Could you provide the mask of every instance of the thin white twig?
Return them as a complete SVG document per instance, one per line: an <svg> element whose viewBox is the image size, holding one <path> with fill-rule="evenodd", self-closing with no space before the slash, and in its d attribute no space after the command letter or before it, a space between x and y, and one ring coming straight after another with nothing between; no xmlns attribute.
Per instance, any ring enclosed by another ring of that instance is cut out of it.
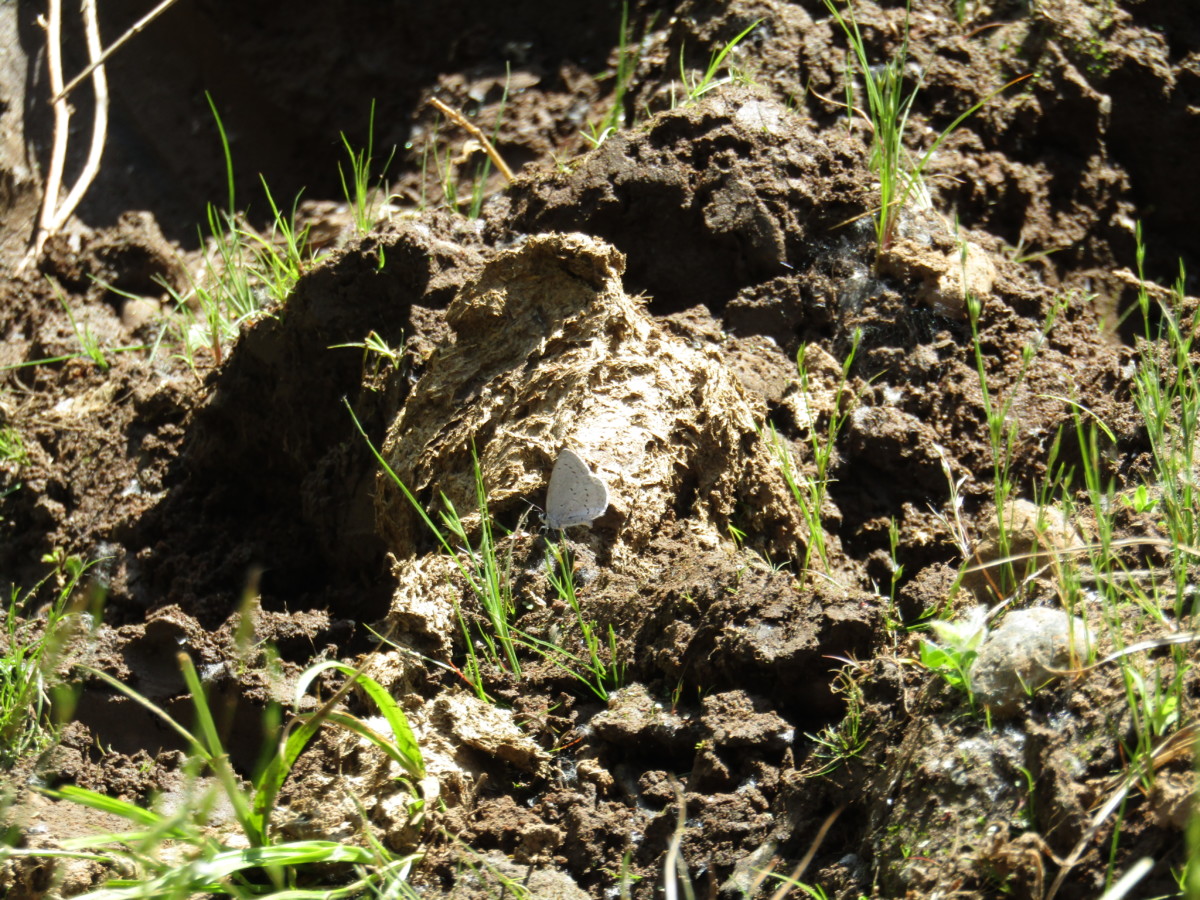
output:
<svg viewBox="0 0 1200 900"><path fill-rule="evenodd" d="M90 64L67 85L55 91L51 102L57 102L65 97L76 87L96 68L101 65L128 40L143 30L155 19L169 8L177 0L164 0L134 24L111 45L97 56L91 57Z"/></svg>
<svg viewBox="0 0 1200 900"><path fill-rule="evenodd" d="M668 845L663 864L664 894L668 900L679 900L679 886L682 885L685 900L694 900L694 891L686 865L681 853L681 846L686 826L686 800L678 782L671 778L671 786L679 805L675 827Z"/></svg>
<svg viewBox="0 0 1200 900"><path fill-rule="evenodd" d="M106 137L109 103L106 74L103 63L108 57L170 7L176 0L164 0L130 28L107 49L102 49L95 0L82 0L81 7L88 49L89 65L64 88L62 69L62 0L48 0L47 16L39 20L46 33L46 50L51 102L54 113L53 144L45 181L45 190L36 233L30 249L19 265L18 271L26 269L40 257L48 238L61 229L79 204L98 173ZM72 110L65 97L89 75L93 83L95 103L91 143L88 156L77 180L65 199L60 201Z"/></svg>
<svg viewBox="0 0 1200 900"><path fill-rule="evenodd" d="M61 187L69 130L70 108L63 98L53 104L54 118L53 142L49 166L46 175L44 196L33 246L20 265L22 270L39 257L49 234L58 204L58 197ZM48 0L47 16L42 23L46 36L47 64L50 89L53 94L60 94L63 84L61 48L61 0Z"/></svg>
<svg viewBox="0 0 1200 900"><path fill-rule="evenodd" d="M790 877L781 879L782 883L772 896L771 900L784 900L792 887L799 885L804 873L819 849L830 828L846 807L848 803L844 802L831 813L823 822L804 856L793 870Z"/></svg>
<svg viewBox="0 0 1200 900"><path fill-rule="evenodd" d="M1069 873L1081 860L1089 848L1090 844L1105 822L1123 801L1138 779L1138 773L1130 771L1119 788L1114 792L1094 817L1088 829L1079 840L1065 860L1059 862L1060 869L1048 892L1040 900L1053 900Z"/></svg>
<svg viewBox="0 0 1200 900"><path fill-rule="evenodd" d="M49 228L50 233L54 233L62 227L78 205L98 172L106 138L109 104L105 67L97 62L101 53L101 47L96 6L96 0L83 0L81 9L84 20L87 44L95 96L95 104L92 137L88 157L76 183L55 213Z"/></svg>

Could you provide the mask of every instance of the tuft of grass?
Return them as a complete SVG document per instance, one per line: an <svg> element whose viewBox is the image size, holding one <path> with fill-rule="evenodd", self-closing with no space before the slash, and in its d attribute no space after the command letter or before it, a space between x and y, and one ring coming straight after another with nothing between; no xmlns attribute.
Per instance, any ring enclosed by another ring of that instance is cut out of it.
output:
<svg viewBox="0 0 1200 900"><path fill-rule="evenodd" d="M519 631L521 643L529 647L576 680L602 701L607 701L610 693L624 684L625 666L620 657L616 633L611 623L607 630L606 640L602 642L594 623L584 617L576 592L574 574L574 562L567 544L548 542L550 553L546 560L547 576L559 597L572 610L584 647L584 654L569 652L560 642L542 639Z"/></svg>
<svg viewBox="0 0 1200 900"><path fill-rule="evenodd" d="M521 677L521 667L516 651L517 644L512 624L517 609L512 592L512 570L511 547L508 554L501 556L496 543L493 521L488 509L487 492L478 458L473 447L472 454L477 509L480 519L480 535L478 548L472 548L466 527L450 500L442 493L443 510L441 517L446 529L460 542L453 555L461 570L468 575L468 583L482 606L488 628L476 629L489 661L506 668L519 681ZM475 674L479 675L478 664L474 659L472 635L460 610L459 615ZM441 543L448 543L439 530L436 535Z"/></svg>
<svg viewBox="0 0 1200 900"><path fill-rule="evenodd" d="M47 282L66 314L71 325L75 337L81 348L80 352L49 358L13 364L0 368L0 371L55 363L78 358L88 358L100 369L106 371L110 365L107 354L130 352L147 349L146 345L139 345L109 348L102 347L99 339L86 323L82 325L77 321L63 292L53 280L47 277Z"/></svg>
<svg viewBox="0 0 1200 900"><path fill-rule="evenodd" d="M904 140L909 114L921 87L923 74L911 91L905 94L904 81L908 58L909 6L906 1L903 39L894 56L881 66L872 66L867 54L864 40L855 18L852 0L845 0L846 13L839 11L837 0L824 0L825 5L846 36L851 48L854 66L863 81L867 100L867 111L857 110L869 123L872 133L870 167L879 179L880 205L875 223L877 252L881 253L892 245L901 212L911 199L924 194L922 174L931 157L941 145L962 123L996 96L1028 76L1022 76L991 92L956 118L939 134L926 152L915 162L911 161ZM855 108L850 99L850 88L847 84L847 112Z"/></svg>
<svg viewBox="0 0 1200 900"><path fill-rule="evenodd" d="M395 370L399 370L403 352L400 346L392 347L373 329L361 342L353 342L331 345L327 349L357 348L363 351L362 367L364 375L373 378L378 376L382 367L386 365Z"/></svg>
<svg viewBox="0 0 1200 900"><path fill-rule="evenodd" d="M82 349L82 355L88 357L101 369L106 371L109 367L109 363L97 337L93 334L89 326L85 324L81 327L75 318L68 303L55 286L53 287L69 320L76 338Z"/></svg>
<svg viewBox="0 0 1200 900"><path fill-rule="evenodd" d="M1192 346L1200 324L1200 308L1185 314L1184 270L1166 298L1153 302L1144 278L1144 245L1139 224L1136 235L1139 288L1137 306L1145 328L1138 344L1133 398L1152 450L1152 484L1140 483L1143 498L1155 497L1154 513L1165 544L1167 565L1148 574L1126 570L1112 523L1115 491L1111 479L1103 480L1104 449L1098 437L1099 425L1084 421L1076 408L1076 432L1083 452L1084 479L1097 524L1095 545L1089 554L1089 563L1099 576L1096 581L1125 690L1133 727L1131 740L1124 742L1130 769L1147 789L1154 783L1157 756L1171 734L1196 725L1186 689L1186 676L1195 663L1186 643L1171 644L1169 655L1159 660L1141 660L1133 651L1147 645L1128 643L1141 632L1172 635L1193 627L1200 610L1200 599L1194 587L1200 577L1200 552L1196 550L1200 520L1200 488L1197 484L1197 429L1200 425L1200 376Z"/></svg>
<svg viewBox="0 0 1200 900"><path fill-rule="evenodd" d="M1067 307L1066 297L1059 297L1049 310L1038 338L1022 347L1020 366L1002 402L994 396L988 382L986 365L989 354L981 339L979 325L983 305L975 295L968 294L966 304L974 354L988 436L992 452L993 472L992 487L997 519L998 543L998 557L1007 560L1010 555L1010 538L1006 520L1009 504L1016 490L1011 473L1021 423L1013 413L1014 406L1034 361L1051 332L1058 317ZM992 585L999 600L1017 587L1021 580L1011 561L992 571L996 579Z"/></svg>
<svg viewBox="0 0 1200 900"><path fill-rule="evenodd" d="M822 761L814 771L806 772L806 777L814 778L826 775L836 770L848 760L859 756L867 747L868 739L864 726L863 717L866 704L858 665L846 660L846 664L836 675L831 686L831 692L844 696L846 710L841 720L824 728L817 734L805 734L815 745L811 759Z"/></svg>
<svg viewBox="0 0 1200 900"><path fill-rule="evenodd" d="M174 355L196 372L196 352L207 348L215 365L222 364L226 347L233 343L243 326L266 313L269 307L285 303L300 278L317 260L307 245L308 227L300 228L296 223L299 194L286 212L279 207L264 177L259 176L272 217L271 228L265 236L252 229L238 210L232 152L224 125L213 98L205 94L217 128L225 167L227 194L225 209L209 202L205 212L205 225L197 229L204 252L202 272L197 276L188 271L188 288L181 290L159 278L175 308L166 327L179 351ZM369 152L355 159L369 166Z"/></svg>
<svg viewBox="0 0 1200 900"><path fill-rule="evenodd" d="M438 525L403 481L390 466L367 435L349 403L345 401L352 420L378 463L405 497L455 566L468 587L481 604L490 629L477 629L488 660L508 670L518 680L522 674L510 621L516 610L511 591L511 558L503 560L498 556L491 518L488 514L486 490L477 457L474 461L477 502L481 521L480 548L472 549L465 525L449 499L441 495L446 508L441 516L444 528ZM475 637L460 609L456 606L467 654L465 678L480 699L490 700L483 686L482 671L475 649ZM451 535L462 543L457 548L450 540Z"/></svg>
<svg viewBox="0 0 1200 900"><path fill-rule="evenodd" d="M217 316L237 325L257 314L264 307L251 283L251 253L243 239L243 232L238 221L235 182L231 148L223 123L212 97L206 91L206 97L218 131L225 164L227 189L227 207L223 211L210 202L205 209L210 239L205 252L205 281L212 286L212 293L207 297L201 294L197 296L208 317ZM218 364L221 358L217 329L210 329L214 342L214 351ZM201 232L201 244L206 243Z"/></svg>
<svg viewBox="0 0 1200 900"><path fill-rule="evenodd" d="M1 609L3 646L0 650L0 770L7 770L20 759L43 749L53 741L56 725L51 716L52 671L78 627L81 613L74 601L83 576L97 561L89 563L70 557L62 569L56 569L23 594L13 585L6 609ZM61 575L61 583L54 598L34 619L29 614L43 585Z"/></svg>
<svg viewBox="0 0 1200 900"><path fill-rule="evenodd" d="M287 265L274 265L266 258L273 254L274 246L265 240L260 240L257 246L247 239L248 233L238 214L231 147L220 114L212 97L206 92L206 98L218 131L225 167L228 206L222 209L210 202L206 205L204 226L198 228L200 242L204 249L202 273L196 276L187 268L188 287L181 291L163 279L157 280L173 301L175 309L168 322L168 330L173 333L179 352L175 355L196 372L196 353L203 348L210 351L214 366L223 362L226 347L234 341L244 324L263 314L267 303L267 292L256 289L256 270L264 265L269 270L287 270ZM277 224L281 218L276 207Z"/></svg>
<svg viewBox="0 0 1200 900"><path fill-rule="evenodd" d="M848 378L862 338L862 329L854 329L850 351L842 365L841 376L835 391L831 412L823 432L818 429L815 422L809 427L809 440L816 469L815 478L801 480L790 452L773 426L768 427L770 447L779 463L786 482L808 526L809 538L805 548L802 570L807 571L810 567L814 551L820 559L825 572L829 573L830 565L823 525L823 507L828 488L828 471L838 437L852 411L851 404L844 402ZM812 385L805 359L808 345L802 345L797 353L797 366L802 392L806 398L811 396Z"/></svg>
<svg viewBox="0 0 1200 900"><path fill-rule="evenodd" d="M906 97L903 86L908 52L908 9L907 5L903 40L895 55L882 66L870 66L863 38L855 17L852 3L846 2L846 17L840 12L834 0L825 0L826 5L850 43L859 74L863 79L867 100L867 117L872 129L870 166L880 180L880 212L876 221L877 244L881 251L890 245L898 216L906 200L919 186L919 173L915 170L905 174L906 152L903 141L909 114L920 87L920 82Z"/></svg>
<svg viewBox="0 0 1200 900"><path fill-rule="evenodd" d="M1184 317L1186 275L1182 263L1169 300L1152 303L1144 276L1145 249L1139 222L1136 234L1136 258L1140 285L1137 304L1145 328L1140 343L1134 399L1149 437L1162 505L1162 515L1172 542L1176 549L1200 544L1200 487L1197 483L1197 443L1200 438L1200 373L1192 347L1200 326L1200 306L1193 311L1189 320ZM1200 613L1200 595L1194 599L1188 612L1193 618ZM1183 597L1179 595L1175 615L1184 615Z"/></svg>
<svg viewBox="0 0 1200 900"><path fill-rule="evenodd" d="M134 827L129 832L100 834L66 841L60 851L5 849L2 855L91 859L127 874L81 896L90 900L156 900L202 893L241 897L266 895L301 900L357 896L404 879L419 855L396 856L373 840L366 847L324 840L278 841L270 824L276 798L300 754L325 723L333 723L371 741L401 766L412 793L408 816L417 825L423 820L425 802L419 786L426 776L421 751L401 709L381 685L344 663L331 660L308 669L297 682L295 709L315 679L325 671L336 670L348 676L342 687L313 714L295 713L274 751L245 788L232 767L199 676L189 656L180 653L179 661L195 712L196 731L188 730L161 708L108 674L92 669L84 669L157 716L188 743L192 756L184 769L195 778L206 768L215 776L216 786L195 796L172 812L161 812L83 788L41 789L46 796L83 805L127 820ZM315 864L343 863L354 865L358 875L352 883L332 890L299 890L300 872ZM337 708L337 703L355 685L377 704L393 734L384 736L356 717ZM214 835L206 821L220 791L229 804L241 830L241 836Z"/></svg>
<svg viewBox="0 0 1200 900"><path fill-rule="evenodd" d="M440 125L440 119L435 123L430 141L426 148L426 153L432 155L433 163L433 168L438 177L438 183L442 196L443 204L448 208L459 212L460 206L458 180L452 157L448 151L443 156L439 151L437 141Z"/></svg>
<svg viewBox="0 0 1200 900"><path fill-rule="evenodd" d="M623 0L621 16L617 66L611 75L614 81L611 106L605 116L598 122L589 122L583 136L595 147L601 146L608 137L621 130L625 123L628 113L625 103L625 98L641 58L641 43L634 44L633 37L628 21L628 0Z"/></svg>
<svg viewBox="0 0 1200 900"><path fill-rule="evenodd" d="M680 75L685 91L684 104L695 104L707 93L716 88L744 78L731 64L725 78L717 78L730 53L753 31L763 22L762 18L756 20L712 55L705 71L701 74L693 76L688 74L684 61L685 47L681 46L679 59Z"/></svg>
<svg viewBox="0 0 1200 900"><path fill-rule="evenodd" d="M24 464L28 461L28 457L21 434L17 429L9 426L0 427L0 462L8 462L20 465Z"/></svg>
<svg viewBox="0 0 1200 900"><path fill-rule="evenodd" d="M269 299L279 306L286 302L300 278L314 260L307 246L309 226L297 229L296 214L299 202L299 194L293 201L290 212L285 215L276 204L265 179L260 174L260 180L273 216L270 234L265 237L247 228L244 224L240 226L240 236L251 249L253 272L264 286Z"/></svg>
<svg viewBox="0 0 1200 900"><path fill-rule="evenodd" d="M482 607L485 627L471 628L459 606L455 606L467 654L462 674L480 699L490 700L483 685L483 672L476 646L480 646L485 660L520 680L523 670L516 649L528 648L574 678L602 700L624 683L625 666L620 657L616 631L610 626L603 640L597 633L596 625L584 617L576 592L573 561L565 544L549 544L548 578L562 600L572 609L584 646L584 654L571 653L557 641L545 640L515 628L516 605L512 590L513 563L511 545L505 554L498 548L493 521L488 509L487 493L478 459L472 449L477 510L480 519L478 545L473 547L467 527L451 501L442 493L441 526L435 521L377 450L347 402L347 408L355 425L385 473L401 491L455 567Z"/></svg>
<svg viewBox="0 0 1200 900"><path fill-rule="evenodd" d="M343 192L353 217L357 235L363 236L370 232L378 220L377 214L381 203L385 175L396 153L395 145L374 179L376 185L372 187L372 172L374 165L374 123L376 102L372 99L370 108L366 148L356 151L345 134L341 133L341 140L349 158L350 178L339 162L338 170Z"/></svg>

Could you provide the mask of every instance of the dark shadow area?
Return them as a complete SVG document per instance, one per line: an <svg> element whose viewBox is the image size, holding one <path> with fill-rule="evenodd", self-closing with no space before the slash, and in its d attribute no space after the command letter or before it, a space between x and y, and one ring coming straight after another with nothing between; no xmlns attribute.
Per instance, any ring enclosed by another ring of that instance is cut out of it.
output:
<svg viewBox="0 0 1200 900"><path fill-rule="evenodd" d="M344 132L356 148L365 146L371 101L376 101L374 146L405 148L416 107L444 73L491 71L503 84L506 65L536 74L551 89L567 65L594 75L604 72L621 20L621 3L614 0L580 5L534 0L497 5L462 2L415 4L375 1L346 4L298 4L274 0L252 0L232 6L217 0L181 0L113 56L107 66L111 103L109 131L102 168L78 215L92 227L108 226L126 209L153 211L167 237L192 247L206 203L228 204L224 157L205 92L210 93L228 134L237 184L238 203L260 221L270 214L259 178L261 172L281 206L303 190L305 198L343 198L337 165L347 160L339 135ZM38 9L31 5L21 21L20 41L29 61L27 135L42 158L49 153L52 118L47 101L43 30L34 22ZM102 40L111 43L150 9L145 0L113 0L100 6ZM72 93L77 133L68 162L68 180L86 155L92 100L90 84ZM68 81L86 65L86 51L76 11L64 12L64 67Z"/></svg>

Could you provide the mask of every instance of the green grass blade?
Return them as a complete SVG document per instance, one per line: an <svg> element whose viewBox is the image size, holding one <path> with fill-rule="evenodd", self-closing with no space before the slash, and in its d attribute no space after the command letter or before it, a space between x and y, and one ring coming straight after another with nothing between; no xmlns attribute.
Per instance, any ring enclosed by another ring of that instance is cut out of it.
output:
<svg viewBox="0 0 1200 900"><path fill-rule="evenodd" d="M184 678L190 692L203 740L207 748L206 758L222 787L247 838L253 846L261 846L267 842L260 818L253 813L249 799L232 768L216 727L206 695L193 662L187 654L179 653L179 659Z"/></svg>
<svg viewBox="0 0 1200 900"><path fill-rule="evenodd" d="M247 872L318 863L335 863L367 865L375 861L374 853L366 848L329 841L304 841L265 847L230 850L186 862L156 878L119 887L106 887L80 896L79 900L157 900L187 897L197 893L210 893L245 896L248 892L230 887L229 879ZM269 896L273 898L329 897L338 896L332 891L273 891Z"/></svg>
<svg viewBox="0 0 1200 900"><path fill-rule="evenodd" d="M347 714L330 712L329 719L352 729L375 742L398 762L416 782L425 777L424 763L419 744L403 711L387 691L375 680L344 663L334 660L329 660L312 667L306 671L297 685L297 697L301 696L313 679L322 672L333 669L341 672L358 684L377 706L392 730L393 740L381 743L375 740L379 733L366 734L344 720L348 718L361 725L361 721ZM385 745L394 744L394 751Z"/></svg>
<svg viewBox="0 0 1200 900"><path fill-rule="evenodd" d="M916 186L925 167L932 156L942 144L964 121L997 96L1013 86L1030 77L1032 72L1014 79L989 93L982 99L955 118L937 137L910 174L904 181L904 188L896 203L901 209Z"/></svg>
<svg viewBox="0 0 1200 900"><path fill-rule="evenodd" d="M387 475L400 490L447 553L457 561L458 556L444 534L407 486L385 460L363 428L347 399L342 398L355 426L367 444L370 451ZM479 585L459 561L459 569L467 578L473 590L481 590Z"/></svg>
<svg viewBox="0 0 1200 900"><path fill-rule="evenodd" d="M94 810L124 818L138 825L150 827L160 824L165 819L157 813L132 803L87 789L71 785L67 785L57 789L40 789L41 793L52 798L70 801ZM181 832L174 836L183 836Z"/></svg>
<svg viewBox="0 0 1200 900"><path fill-rule="evenodd" d="M234 172L229 141L214 100L209 92L205 90L205 96L217 126L220 137L225 160L227 180L228 202L228 211L231 216L236 209Z"/></svg>

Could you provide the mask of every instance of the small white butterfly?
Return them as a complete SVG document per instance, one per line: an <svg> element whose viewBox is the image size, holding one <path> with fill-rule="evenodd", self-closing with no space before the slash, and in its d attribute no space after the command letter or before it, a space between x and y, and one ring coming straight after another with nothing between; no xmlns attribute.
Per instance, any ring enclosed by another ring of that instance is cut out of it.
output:
<svg viewBox="0 0 1200 900"><path fill-rule="evenodd" d="M569 449L563 449L557 458L551 474L547 494L545 523L551 530L563 530L572 526L589 524L605 512L609 504L608 486L603 479L592 473L588 466L576 453Z"/></svg>

